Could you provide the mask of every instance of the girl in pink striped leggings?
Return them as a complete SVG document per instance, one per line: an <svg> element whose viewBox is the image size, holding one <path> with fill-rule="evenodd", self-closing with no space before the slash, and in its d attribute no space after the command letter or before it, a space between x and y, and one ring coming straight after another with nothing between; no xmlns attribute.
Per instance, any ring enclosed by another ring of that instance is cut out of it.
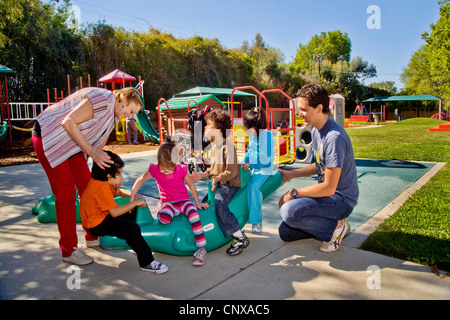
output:
<svg viewBox="0 0 450 320"><path fill-rule="evenodd" d="M206 261L206 241L204 236L202 227L196 207L199 209L208 208L209 204L200 203L195 185L190 178L188 174L187 166L178 164L178 147L171 141L171 137L167 137L167 142L162 145L158 151L158 164L150 164L149 170L136 180L133 186L129 201L133 201L139 189L144 182L152 177L156 180L161 200L163 204L157 215L160 222L164 224L170 223L174 217L182 213L187 215L192 227L198 249L194 255L193 265L202 266ZM185 184L185 181L195 201L195 206L190 200L189 194Z"/></svg>

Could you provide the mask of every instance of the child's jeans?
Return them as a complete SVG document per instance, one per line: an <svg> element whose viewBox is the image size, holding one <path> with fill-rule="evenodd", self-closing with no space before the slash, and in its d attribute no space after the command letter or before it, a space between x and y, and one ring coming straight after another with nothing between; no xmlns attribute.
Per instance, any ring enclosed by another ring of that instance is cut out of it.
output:
<svg viewBox="0 0 450 320"><path fill-rule="evenodd" d="M141 234L141 230L138 224L128 217L128 214L114 218L109 214L100 224L93 228L88 229L92 235L99 236L103 236L107 235L114 236L120 239L124 239L136 254L138 261L140 267L144 267L150 264L154 259L151 249Z"/></svg>
<svg viewBox="0 0 450 320"><path fill-rule="evenodd" d="M335 194L329 197L315 198L310 198L306 197L291 200L285 203L280 209L280 214L283 220L279 227L280 238L284 241L289 242L303 239L312 238L322 241L330 241L339 220L347 218L351 213L353 209L341 196Z"/></svg>
<svg viewBox="0 0 450 320"><path fill-rule="evenodd" d="M229 203L238 189L229 182L224 184L218 183L216 184L215 203L215 209L217 221L219 226L223 233L226 238L241 229L239 223L237 219L228 207Z"/></svg>

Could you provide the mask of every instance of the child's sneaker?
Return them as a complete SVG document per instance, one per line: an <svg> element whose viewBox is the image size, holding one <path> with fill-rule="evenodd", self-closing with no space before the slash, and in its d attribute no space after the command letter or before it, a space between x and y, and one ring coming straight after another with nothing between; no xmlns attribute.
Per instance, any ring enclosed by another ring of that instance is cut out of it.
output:
<svg viewBox="0 0 450 320"><path fill-rule="evenodd" d="M63 261L73 264L81 266L91 264L94 260L95 259L91 257L87 255L86 255L82 249L77 247L73 247L74 251L72 252L71 256L67 257L63 257Z"/></svg>
<svg viewBox="0 0 450 320"><path fill-rule="evenodd" d="M347 220L348 219L341 220L342 222L342 227L334 231L332 238L329 242L323 242L319 250L327 253L336 252L339 248L343 239L350 231L350 226Z"/></svg>
<svg viewBox="0 0 450 320"><path fill-rule="evenodd" d="M262 232L262 222L261 222L257 224L252 224L252 233L257 234L261 234Z"/></svg>
<svg viewBox="0 0 450 320"><path fill-rule="evenodd" d="M234 236L230 246L226 251L227 254L231 256L237 255L241 253L242 253L243 249L247 247L249 244L249 240L246 236L244 232L241 233L243 233L243 237L239 238Z"/></svg>
<svg viewBox="0 0 450 320"><path fill-rule="evenodd" d="M206 250L203 248L200 249L196 251L194 255L193 265L196 266L201 266L205 264L207 257Z"/></svg>
<svg viewBox="0 0 450 320"><path fill-rule="evenodd" d="M155 274L160 274L164 273L168 271L168 266L158 261L154 260L148 265L144 267L140 267L142 271L151 272Z"/></svg>

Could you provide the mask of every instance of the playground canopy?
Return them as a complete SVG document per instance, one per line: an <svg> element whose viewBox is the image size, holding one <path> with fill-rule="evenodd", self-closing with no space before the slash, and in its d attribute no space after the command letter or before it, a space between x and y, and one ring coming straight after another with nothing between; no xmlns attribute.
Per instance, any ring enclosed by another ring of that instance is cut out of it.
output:
<svg viewBox="0 0 450 320"><path fill-rule="evenodd" d="M438 101L442 100L432 95L426 94L428 95L413 95L393 96L380 96L371 98L363 101L364 102L385 102L404 101L412 101L433 100Z"/></svg>
<svg viewBox="0 0 450 320"><path fill-rule="evenodd" d="M2 65L0 65L0 73L14 73L14 71L13 70Z"/></svg>
<svg viewBox="0 0 450 320"><path fill-rule="evenodd" d="M216 102L214 103L221 106L226 109L226 105L220 101L217 97L211 94L207 94L207 95L196 96L186 97L181 97L173 98L168 100L167 103L169 106L170 110L172 110L187 109L188 105L191 100L196 101L190 105L190 108L195 108L197 103L198 106L200 106L204 103L210 99L212 99ZM161 105L161 110L167 110L167 107L165 105Z"/></svg>
<svg viewBox="0 0 450 320"><path fill-rule="evenodd" d="M138 80L134 77L118 69L117 69L99 79L99 82L119 83L121 83L125 80L127 82L135 81Z"/></svg>
<svg viewBox="0 0 450 320"><path fill-rule="evenodd" d="M211 94L217 97L222 96L230 96L233 90L234 89L225 88L203 87L194 87L194 88L175 94L174 97L180 97L208 95ZM232 94L235 96L243 96L254 97L255 95L253 94L238 90L237 90Z"/></svg>
<svg viewBox="0 0 450 320"><path fill-rule="evenodd" d="M442 100L432 95L427 94L425 95L414 95L392 96L380 96L371 98L363 101L364 102L387 102L406 101L424 101L426 100L439 101L439 119L441 118Z"/></svg>

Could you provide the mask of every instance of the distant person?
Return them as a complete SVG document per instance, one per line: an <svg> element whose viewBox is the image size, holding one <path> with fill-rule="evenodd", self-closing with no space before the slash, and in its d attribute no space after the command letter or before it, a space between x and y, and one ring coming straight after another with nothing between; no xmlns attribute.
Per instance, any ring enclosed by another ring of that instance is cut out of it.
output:
<svg viewBox="0 0 450 320"><path fill-rule="evenodd" d="M118 206L114 199L114 195L129 198L131 191L119 188L122 184L124 163L122 159L111 151L106 151L113 162L108 168L102 169L95 163L93 163L92 172L92 178L84 191L80 201L80 215L83 227L93 235L98 236L114 236L125 241L137 255L138 262L141 270L157 274L161 274L168 271L168 266L154 259L151 249L143 237L139 226L133 219L129 212L138 206L142 208L146 206L145 200L140 198L123 205Z"/></svg>
<svg viewBox="0 0 450 320"><path fill-rule="evenodd" d="M127 140L128 144L135 144L135 145L139 144L138 139L138 131L136 125L136 115L133 115L132 117L126 120L126 126ZM132 139L133 137L133 141Z"/></svg>
<svg viewBox="0 0 450 320"><path fill-rule="evenodd" d="M350 226L346 219L351 213L357 202L359 193L356 168L352 145L349 137L345 130L330 117L328 116L329 98L327 91L319 84L309 84L301 88L298 94L299 99L298 104L300 111L300 115L304 120L306 125L312 125L313 153L312 165L291 171L279 170L282 174L285 182L289 181L294 178L318 174L318 184L297 189L293 188L283 195L279 201L280 213L283 220L279 227L279 232L281 239L287 242L310 238L314 238L323 242L319 250L323 252L334 252L338 250L344 237L350 232Z"/></svg>
<svg viewBox="0 0 450 320"><path fill-rule="evenodd" d="M91 157L98 166L103 169L113 163L109 155L102 150L110 134L115 128L116 119L129 118L140 110L143 104L138 91L132 88L126 88L112 92L105 89L89 87L78 91L63 100L48 107L37 117L32 134L32 142L38 158L47 175L55 200L57 224L60 235L59 245L62 251L62 257L65 262L81 265L90 264L94 259L86 255L78 245L76 226L76 206L75 195L77 190L80 198L91 178L86 158ZM86 233L87 247L98 245L98 238Z"/></svg>
<svg viewBox="0 0 450 320"><path fill-rule="evenodd" d="M395 120L398 121L399 121L399 113L397 107L395 110Z"/></svg>
<svg viewBox="0 0 450 320"><path fill-rule="evenodd" d="M199 201L198 194L195 186L188 174L188 169L186 165L177 164L178 160L174 158L179 154L179 147L173 143L168 135L166 142L162 144L158 151L157 158L158 164L150 164L149 169L136 180L133 186L129 201L133 201L142 184L150 178L154 178L157 184L162 204L162 206L157 213L158 220L163 224L167 224L171 222L176 215L185 214L190 222L195 239L196 245L198 249L194 255L193 265L198 266L204 265L207 258L206 245L206 241L198 212L196 208L201 209L210 207L208 205ZM195 206L191 201L185 183L188 185L195 202Z"/></svg>

